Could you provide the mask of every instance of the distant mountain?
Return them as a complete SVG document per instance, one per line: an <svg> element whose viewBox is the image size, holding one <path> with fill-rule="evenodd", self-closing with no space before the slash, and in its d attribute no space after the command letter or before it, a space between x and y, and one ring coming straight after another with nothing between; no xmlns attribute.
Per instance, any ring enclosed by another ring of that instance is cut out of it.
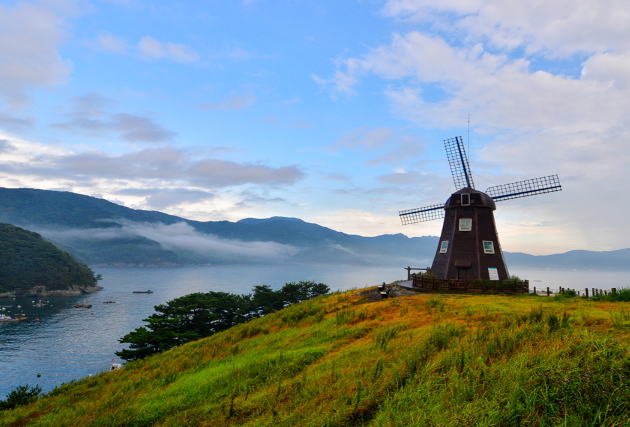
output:
<svg viewBox="0 0 630 427"><path fill-rule="evenodd" d="M365 237L342 233L295 218L274 217L265 219L248 218L237 222L221 221L200 222L158 212L131 209L100 199L73 193L31 189L14 189L0 188L0 220L35 231L69 250L82 261L94 265L157 265L162 266L196 264L307 263L339 263L359 265L426 264L433 255L437 242L437 237L409 238L401 234L391 236Z"/></svg>
<svg viewBox="0 0 630 427"><path fill-rule="evenodd" d="M611 251L602 251L598 252L594 251L578 250L570 251L565 253L541 256L536 256L523 253L505 253L506 262L511 265L528 268L549 269L585 270L620 271L630 270L630 249L622 249Z"/></svg>
<svg viewBox="0 0 630 427"><path fill-rule="evenodd" d="M5 223L0 223L0 296L31 296L60 295L70 295L97 291L96 279L92 271L86 266L76 261L72 256L46 241L39 234Z"/></svg>
<svg viewBox="0 0 630 427"><path fill-rule="evenodd" d="M236 222L222 221L194 221L159 212L132 209L101 199L73 193L32 189L14 189L0 188L0 221L16 225L39 233L85 263L92 265L176 266L181 265L222 264L327 263L361 265L391 265L421 267L430 266L438 244L438 237L428 236L410 238L402 234L383 235L368 237L346 234L296 218L276 217L262 219L248 218ZM608 252L572 251L562 254L542 256L504 252L508 265L516 267L562 269L630 270L630 249Z"/></svg>

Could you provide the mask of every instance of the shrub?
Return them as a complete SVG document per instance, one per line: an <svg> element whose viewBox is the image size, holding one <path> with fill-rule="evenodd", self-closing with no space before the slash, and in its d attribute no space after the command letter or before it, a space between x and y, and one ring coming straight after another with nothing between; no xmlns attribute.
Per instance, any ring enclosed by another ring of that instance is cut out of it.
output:
<svg viewBox="0 0 630 427"><path fill-rule="evenodd" d="M0 410L7 410L16 408L18 406L25 405L34 402L38 397L42 391L41 387L37 386L33 387L29 387L28 385L22 385L24 386L19 386L11 392L7 394L7 399L3 401L0 401Z"/></svg>

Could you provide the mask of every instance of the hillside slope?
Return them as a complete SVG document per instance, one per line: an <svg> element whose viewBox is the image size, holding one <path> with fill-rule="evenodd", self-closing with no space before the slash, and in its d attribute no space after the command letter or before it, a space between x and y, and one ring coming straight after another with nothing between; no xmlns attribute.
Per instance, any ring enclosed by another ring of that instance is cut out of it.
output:
<svg viewBox="0 0 630 427"><path fill-rule="evenodd" d="M17 296L41 296L53 294L79 294L83 292L93 292L99 289L93 272L86 266L78 262L69 254L62 251L49 242L45 241L39 234L8 224L0 223L0 295Z"/></svg>
<svg viewBox="0 0 630 427"><path fill-rule="evenodd" d="M451 296L417 295L380 300L375 290L360 292L354 291L310 300L202 340L126 365L123 369L61 386L36 403L0 413L0 424L7 426L277 426L525 426L613 426L626 425L630 416L630 362L628 351L630 319L620 303L605 303L579 299L563 300L534 296Z"/></svg>

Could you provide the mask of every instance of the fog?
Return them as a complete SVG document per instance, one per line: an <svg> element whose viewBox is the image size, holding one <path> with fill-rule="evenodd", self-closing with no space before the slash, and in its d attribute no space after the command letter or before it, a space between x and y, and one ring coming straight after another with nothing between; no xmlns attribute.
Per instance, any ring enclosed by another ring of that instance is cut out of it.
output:
<svg viewBox="0 0 630 427"><path fill-rule="evenodd" d="M185 222L181 222L169 225L161 223L141 223L124 220L117 220L118 227L79 229L37 229L38 232L48 239L72 246L71 242L93 240L106 241L110 240L131 239L142 237L158 243L163 249L175 251L191 251L203 256L227 258L235 256L251 259L258 259L268 261L280 261L288 259L300 251L299 247L272 242L248 242L237 240L226 239L210 234L201 233Z"/></svg>

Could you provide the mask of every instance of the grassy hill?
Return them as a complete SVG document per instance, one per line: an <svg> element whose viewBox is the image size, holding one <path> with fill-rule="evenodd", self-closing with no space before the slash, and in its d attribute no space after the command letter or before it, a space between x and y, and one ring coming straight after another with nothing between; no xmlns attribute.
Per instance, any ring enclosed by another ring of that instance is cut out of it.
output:
<svg viewBox="0 0 630 427"><path fill-rule="evenodd" d="M63 385L36 403L0 413L0 426L438 426L617 426L630 424L630 361L628 352L630 314L622 303L529 296L413 295L381 300L373 289L316 298L156 356L127 364L123 369Z"/></svg>
<svg viewBox="0 0 630 427"><path fill-rule="evenodd" d="M72 256L46 241L39 234L8 224L0 223L0 294L6 293L16 295L38 295L53 291L67 291L72 289L77 292L97 290L96 279L91 269L75 260Z"/></svg>

